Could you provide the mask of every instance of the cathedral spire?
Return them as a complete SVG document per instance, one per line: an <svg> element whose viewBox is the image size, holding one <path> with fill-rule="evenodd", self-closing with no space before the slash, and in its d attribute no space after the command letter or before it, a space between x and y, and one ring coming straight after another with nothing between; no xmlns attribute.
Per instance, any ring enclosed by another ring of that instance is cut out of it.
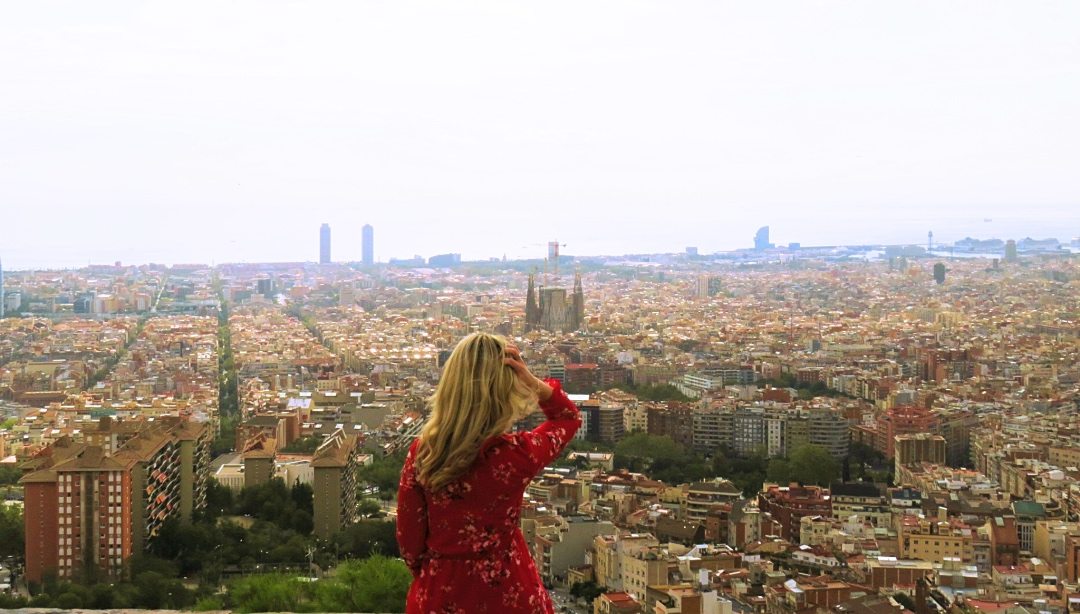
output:
<svg viewBox="0 0 1080 614"><path fill-rule="evenodd" d="M539 317L540 311L536 303L535 278L535 274L529 274L528 281L528 287L526 299L525 314L526 319L525 328L526 333L532 330L539 324Z"/></svg>
<svg viewBox="0 0 1080 614"><path fill-rule="evenodd" d="M573 330L580 330L584 322L584 298L580 271L575 273L575 277L572 302L571 326Z"/></svg>

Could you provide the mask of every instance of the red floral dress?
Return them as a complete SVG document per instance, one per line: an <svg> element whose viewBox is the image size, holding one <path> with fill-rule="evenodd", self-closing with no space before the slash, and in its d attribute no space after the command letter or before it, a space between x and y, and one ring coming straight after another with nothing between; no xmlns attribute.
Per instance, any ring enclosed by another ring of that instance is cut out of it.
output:
<svg viewBox="0 0 1080 614"><path fill-rule="evenodd" d="M418 439L411 444L399 484L396 534L400 551L414 578L407 596L407 614L553 613L553 604L540 578L518 523L523 492L535 475L562 452L582 423L578 409L561 388L558 380L546 380L554 394L541 407L548 419L533 431L502 434L484 442L469 472L439 492L428 492L416 480L413 462Z"/></svg>

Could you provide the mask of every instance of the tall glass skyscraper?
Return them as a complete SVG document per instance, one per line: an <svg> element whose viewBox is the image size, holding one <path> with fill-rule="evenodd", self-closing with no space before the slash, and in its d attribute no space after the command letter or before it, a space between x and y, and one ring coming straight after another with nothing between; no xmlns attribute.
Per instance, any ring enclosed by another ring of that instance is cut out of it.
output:
<svg viewBox="0 0 1080 614"><path fill-rule="evenodd" d="M331 243L330 226L326 223L322 223L320 230L320 264L329 264L331 261Z"/></svg>
<svg viewBox="0 0 1080 614"><path fill-rule="evenodd" d="M362 263L366 266L371 266L374 264L373 251L373 227L369 224L365 224L362 229Z"/></svg>

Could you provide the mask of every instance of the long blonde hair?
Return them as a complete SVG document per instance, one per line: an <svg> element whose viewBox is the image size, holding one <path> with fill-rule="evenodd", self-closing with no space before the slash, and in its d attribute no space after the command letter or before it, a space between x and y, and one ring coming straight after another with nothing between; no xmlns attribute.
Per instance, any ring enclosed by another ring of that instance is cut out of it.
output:
<svg viewBox="0 0 1080 614"><path fill-rule="evenodd" d="M503 363L507 344L505 338L484 333L473 333L459 342L446 362L435 392L429 399L430 415L419 436L420 440L414 461L418 481L430 490L439 490L463 475L473 463L481 445L486 439L506 432L513 423L535 407L537 394L519 381L511 367Z"/></svg>

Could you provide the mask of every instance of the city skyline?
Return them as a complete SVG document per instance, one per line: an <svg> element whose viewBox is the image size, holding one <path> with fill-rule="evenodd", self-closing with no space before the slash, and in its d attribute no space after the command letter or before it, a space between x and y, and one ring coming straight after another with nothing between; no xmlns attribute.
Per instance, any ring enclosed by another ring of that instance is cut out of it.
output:
<svg viewBox="0 0 1080 614"><path fill-rule="evenodd" d="M571 254L659 253L696 245L704 253L743 247L756 228L769 224L774 243L919 242L933 228L937 240L1058 235L1064 241L1080 233L1078 158L1080 89L1077 71L1079 6L1069 2L984 6L920 2L897 5L763 5L610 3L539 8L488 3L453 8L435 3L329 3L312 8L248 3L143 6L113 2L59 9L31 3L8 8L0 25L0 132L0 222L5 230L3 254L11 269L105 262L220 262L312 259L311 226L324 221L341 230L337 260L360 260L360 229L366 222L380 229L379 260L460 251L465 260L533 254L526 246L557 237ZM980 224L1011 218L1016 232L1001 233Z"/></svg>
<svg viewBox="0 0 1080 614"><path fill-rule="evenodd" d="M286 246L277 245L258 259L243 258L233 259L208 258L196 251L160 259L147 258L139 259L139 254L162 253L154 250L144 251L130 248L88 249L82 257L54 258L51 252L5 249L0 258L12 264L4 266L7 271L58 269L77 269L85 266L121 263L125 265L158 264L162 265L276 262L321 262L321 224L312 224L306 229L294 228ZM891 227L892 232L880 234L855 230L819 235L836 240L806 241L793 224L762 224L747 222L748 231L739 236L725 237L722 242L725 247L713 249L703 245L674 239L665 245L658 241L628 245L626 250L582 252L564 248L563 255L579 257L613 257L632 254L666 254L683 253L687 247L694 247L702 256L754 249L754 233L765 225L770 228L770 242L782 249L794 242L804 248L820 246L889 245L909 245L925 247L927 242L926 230L918 229L919 220ZM955 242L968 238L983 240L1058 239L1064 246L1080 237L1080 217L1070 224L999 216L967 221L953 221L941 231L934 230L934 245L944 249ZM427 258L443 253L459 253L464 261L484 261L492 259L529 260L543 259L546 255L546 237L536 236L525 245L507 239L504 251L498 251L499 243L491 243L489 252L462 249L463 243L445 243L443 248L414 251L403 249L388 254L384 246L372 256L374 263L385 264L392 260L409 260L416 256ZM336 230L339 224L325 223L337 239L329 240L332 247L329 261L335 263L364 263L362 231L368 224ZM616 242L592 240L584 245L616 246ZM387 229L386 234L400 234L393 229ZM778 226L784 234L775 232Z"/></svg>

